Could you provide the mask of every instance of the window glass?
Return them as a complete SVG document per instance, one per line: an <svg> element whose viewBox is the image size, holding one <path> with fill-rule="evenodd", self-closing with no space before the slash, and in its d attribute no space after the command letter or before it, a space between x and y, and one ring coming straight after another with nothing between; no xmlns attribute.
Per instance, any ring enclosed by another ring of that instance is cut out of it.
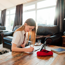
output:
<svg viewBox="0 0 65 65"><path fill-rule="evenodd" d="M45 1L41 1L37 3L37 8L41 8L45 7L54 6L56 5L56 0L43 0Z"/></svg>
<svg viewBox="0 0 65 65"><path fill-rule="evenodd" d="M23 23L29 18L31 18L35 20L35 11L28 11L30 12L25 12L23 15Z"/></svg>
<svg viewBox="0 0 65 65"><path fill-rule="evenodd" d="M55 7L51 8L43 9L37 11L37 23L39 24L43 23L41 24L48 25L53 25L54 23L55 11Z"/></svg>
<svg viewBox="0 0 65 65"><path fill-rule="evenodd" d="M6 25L6 30L11 31L12 31L14 23L15 16L15 12L16 8L11 8L12 9L8 9L6 12L6 22L5 27Z"/></svg>
<svg viewBox="0 0 65 65"><path fill-rule="evenodd" d="M39 26L39 24L48 25L54 25L55 11L56 5L56 1L58 0L45 0L41 1L43 0L39 0L37 1L33 1L35 2L31 5L32 2L25 4L24 3L23 10L24 8L23 13L23 23L24 23L26 19L31 18L33 18Z"/></svg>
<svg viewBox="0 0 65 65"><path fill-rule="evenodd" d="M28 10L33 9L35 8L35 4L27 6L26 5L23 9L24 11Z"/></svg>

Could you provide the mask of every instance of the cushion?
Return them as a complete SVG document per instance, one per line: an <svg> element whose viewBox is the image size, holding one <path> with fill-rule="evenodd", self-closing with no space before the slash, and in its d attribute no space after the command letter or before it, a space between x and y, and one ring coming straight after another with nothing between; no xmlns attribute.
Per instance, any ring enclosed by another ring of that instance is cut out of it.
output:
<svg viewBox="0 0 65 65"><path fill-rule="evenodd" d="M59 27L55 25L51 26L45 25L47 26L38 26L37 33L37 35L50 35L51 34L52 35L59 32L58 28Z"/></svg>

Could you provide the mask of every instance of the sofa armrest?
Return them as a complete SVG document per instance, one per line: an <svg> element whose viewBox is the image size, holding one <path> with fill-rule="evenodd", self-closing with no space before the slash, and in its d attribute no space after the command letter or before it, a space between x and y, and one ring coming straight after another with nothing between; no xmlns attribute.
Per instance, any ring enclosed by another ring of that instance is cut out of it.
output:
<svg viewBox="0 0 65 65"><path fill-rule="evenodd" d="M14 34L13 30L12 32L4 32L0 35L5 36L13 36L13 32Z"/></svg>
<svg viewBox="0 0 65 65"><path fill-rule="evenodd" d="M58 46L62 45L61 41L62 43L61 39L62 41L61 36L62 35L54 35L46 38L45 37L46 44L55 45L60 45Z"/></svg>

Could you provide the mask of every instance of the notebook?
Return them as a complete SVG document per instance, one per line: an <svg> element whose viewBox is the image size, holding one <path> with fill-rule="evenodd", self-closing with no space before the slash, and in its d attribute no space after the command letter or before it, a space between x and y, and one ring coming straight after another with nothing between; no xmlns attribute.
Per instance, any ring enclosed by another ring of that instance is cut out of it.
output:
<svg viewBox="0 0 65 65"><path fill-rule="evenodd" d="M58 48L50 50L52 51L59 54L60 53L65 53L65 49L61 48Z"/></svg>
<svg viewBox="0 0 65 65"><path fill-rule="evenodd" d="M41 49L41 46L34 46L34 51L32 52L25 52L30 54ZM24 48L29 48L31 46L28 46ZM32 45L32 47L33 47L33 46Z"/></svg>

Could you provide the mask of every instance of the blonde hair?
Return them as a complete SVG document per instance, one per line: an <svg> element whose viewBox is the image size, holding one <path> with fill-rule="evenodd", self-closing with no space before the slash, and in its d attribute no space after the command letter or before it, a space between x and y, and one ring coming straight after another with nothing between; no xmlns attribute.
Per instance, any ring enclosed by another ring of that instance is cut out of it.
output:
<svg viewBox="0 0 65 65"><path fill-rule="evenodd" d="M28 39L26 40L29 40L29 36L31 35L31 38L32 44L35 44L36 38L36 24L34 20L30 18L31 19L28 19L24 22L28 24L27 25L31 26L35 26L35 28L30 32L28 32ZM18 31L22 31L26 28L25 27L23 24L22 26L17 29L16 29L14 33Z"/></svg>
<svg viewBox="0 0 65 65"><path fill-rule="evenodd" d="M35 26L35 28L30 32L28 32L28 39L29 41L29 37L31 34L31 38L32 44L35 44L36 38L36 22L31 18L28 19L24 22L28 24L27 25L31 26Z"/></svg>

